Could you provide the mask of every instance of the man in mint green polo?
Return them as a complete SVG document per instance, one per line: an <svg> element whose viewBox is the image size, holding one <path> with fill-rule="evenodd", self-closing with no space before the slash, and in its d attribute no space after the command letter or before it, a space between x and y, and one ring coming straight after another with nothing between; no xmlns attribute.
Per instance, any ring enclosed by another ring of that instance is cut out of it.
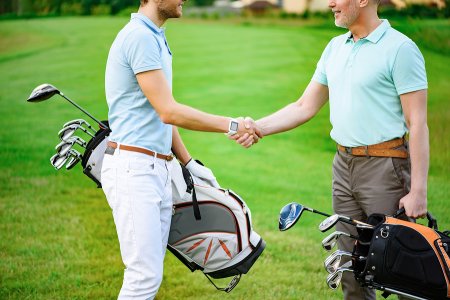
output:
<svg viewBox="0 0 450 300"><path fill-rule="evenodd" d="M348 33L333 38L323 52L312 80L299 100L270 115L254 122L251 118L245 119L248 125L256 123L263 137L295 128L313 118L329 99L330 105L331 137L337 144L337 152L334 158L332 187L334 212L359 220L364 220L372 213L394 214L401 207L405 208L407 216L414 218L425 216L427 209L427 180L429 161L429 142L427 122L427 83L424 59L416 45L406 36L392 28L387 20L380 20L377 14L378 0L329 0L329 6L334 14L336 26L350 29ZM342 281L344 299L375 299L375 291L361 288L350 273L346 273ZM339 249L351 252L354 240L339 239ZM335 229L356 234L355 228L339 223ZM245 146L251 138L246 135L232 137Z"/></svg>

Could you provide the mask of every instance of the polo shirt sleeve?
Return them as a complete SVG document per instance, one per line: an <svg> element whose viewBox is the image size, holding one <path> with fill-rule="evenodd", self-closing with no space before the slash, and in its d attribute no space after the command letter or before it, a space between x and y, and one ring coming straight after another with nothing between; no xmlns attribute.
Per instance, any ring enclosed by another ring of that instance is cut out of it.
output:
<svg viewBox="0 0 450 300"><path fill-rule="evenodd" d="M328 57L331 50L331 46L333 41L332 39L328 44L324 50L318 63L314 74L312 79L317 82L323 85L328 86L327 74L326 73L326 68L325 68Z"/></svg>
<svg viewBox="0 0 450 300"><path fill-rule="evenodd" d="M160 47L156 39L151 32L144 30L135 30L128 36L123 45L124 52L126 59L128 63L135 75L142 72L159 69L162 69L161 57L160 52Z"/></svg>
<svg viewBox="0 0 450 300"><path fill-rule="evenodd" d="M424 59L419 49L413 41L409 40L400 46L396 56L392 72L392 77L398 95L425 89L428 88Z"/></svg>

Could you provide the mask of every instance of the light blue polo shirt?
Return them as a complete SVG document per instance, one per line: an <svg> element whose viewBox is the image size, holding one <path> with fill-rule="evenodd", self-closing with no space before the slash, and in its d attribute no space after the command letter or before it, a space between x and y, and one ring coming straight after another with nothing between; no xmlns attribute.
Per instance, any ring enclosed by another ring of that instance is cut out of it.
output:
<svg viewBox="0 0 450 300"><path fill-rule="evenodd" d="M332 139L343 146L352 147L375 144L403 136L407 132L407 128L400 100L400 95L419 90L427 89L427 82L424 59L415 43L401 33L392 28L386 19L371 33L367 37L354 42L350 32L333 38L325 49L317 66L313 80L329 87L330 119L332 126L331 134Z"/></svg>
<svg viewBox="0 0 450 300"><path fill-rule="evenodd" d="M164 29L159 28L147 17L138 13L133 13L130 21L118 34L111 47L107 62L105 78L105 84L106 96L109 109L108 118L112 132L109 139L122 144L141 147L164 154L170 153L172 141L172 126L163 123L149 101L142 92L135 75L139 73L151 70L162 69L164 73L170 88L172 87L172 56L164 34Z"/></svg>

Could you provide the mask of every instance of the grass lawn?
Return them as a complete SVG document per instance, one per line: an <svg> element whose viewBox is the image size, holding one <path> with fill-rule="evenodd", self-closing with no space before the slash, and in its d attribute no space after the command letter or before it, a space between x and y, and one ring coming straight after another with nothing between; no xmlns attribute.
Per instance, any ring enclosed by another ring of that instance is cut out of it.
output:
<svg viewBox="0 0 450 300"><path fill-rule="evenodd" d="M110 45L119 29L127 22L126 18L54 18L0 22L0 158L0 299L114 299L120 289L123 269L110 209L101 190L82 174L80 165L70 172L65 170L55 171L48 162L58 141L56 133L67 120L86 117L60 97L38 104L30 104L25 101L34 87L45 82L53 84L100 119L107 118L103 79L106 59ZM251 208L255 230L267 241L267 249L231 295L217 292L200 272L191 273L169 253L166 258L164 280L157 299L341 299L343 294L327 289L322 262L328 256L319 243L325 235L316 230L321 218L311 214L305 214L300 223L290 231L281 233L277 230L278 212L284 204L294 201L331 213L331 162L336 148L329 136L328 106L314 120L296 130L264 139L254 148L246 150L229 141L221 134L182 131L182 136L192 155L213 169L223 187L231 188L243 197ZM256 22L219 22L192 20L178 20L167 23L167 35L174 58L174 95L178 101L211 113L233 116L249 115L257 119L297 99L309 81L322 51L331 37L342 32L334 28L331 20L321 25L263 24ZM429 180L429 209L437 218L442 229L450 229L450 103L449 74L450 56L448 51L449 31L424 30L423 25L449 29L450 21L419 22L396 21L392 24L409 30L417 41L426 59L429 84L429 120L431 151L431 162Z"/></svg>

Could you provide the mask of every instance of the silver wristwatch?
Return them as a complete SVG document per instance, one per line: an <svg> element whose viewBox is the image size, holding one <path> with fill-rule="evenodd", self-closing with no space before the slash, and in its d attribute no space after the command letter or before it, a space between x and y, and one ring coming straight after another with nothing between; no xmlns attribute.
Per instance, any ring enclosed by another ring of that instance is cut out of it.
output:
<svg viewBox="0 0 450 300"><path fill-rule="evenodd" d="M230 136L234 135L238 132L239 122L237 120L233 119L231 119L229 123L229 126L227 135Z"/></svg>

